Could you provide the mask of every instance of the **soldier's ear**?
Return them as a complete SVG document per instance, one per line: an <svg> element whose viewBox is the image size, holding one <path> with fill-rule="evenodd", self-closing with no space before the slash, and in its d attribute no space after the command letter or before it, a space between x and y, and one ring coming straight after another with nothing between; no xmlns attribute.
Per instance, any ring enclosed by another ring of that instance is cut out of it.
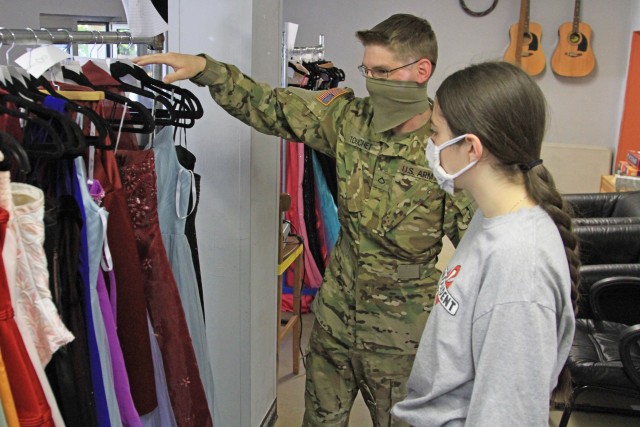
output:
<svg viewBox="0 0 640 427"><path fill-rule="evenodd" d="M417 83L422 84L428 81L432 74L433 69L431 61L426 58L424 58L416 63L416 67L418 74L418 78Z"/></svg>

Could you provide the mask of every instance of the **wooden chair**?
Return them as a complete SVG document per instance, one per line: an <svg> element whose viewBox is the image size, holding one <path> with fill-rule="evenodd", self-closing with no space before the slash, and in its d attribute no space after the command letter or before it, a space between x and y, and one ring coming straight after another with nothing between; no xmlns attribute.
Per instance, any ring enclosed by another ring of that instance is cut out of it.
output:
<svg viewBox="0 0 640 427"><path fill-rule="evenodd" d="M303 261L303 243L298 240L297 236L293 236L289 235L286 239L281 235L278 254L277 288L278 292L277 320L278 336L276 359L278 364L279 358L279 349L281 341L284 339L287 333L292 332L292 349L293 373L297 375L299 372L299 358L301 323L301 296L304 264ZM284 274L292 264L294 269L293 300L293 313L286 323L282 325L282 279ZM289 210L291 203L291 199L290 195L286 193L281 193L279 204L281 214Z"/></svg>

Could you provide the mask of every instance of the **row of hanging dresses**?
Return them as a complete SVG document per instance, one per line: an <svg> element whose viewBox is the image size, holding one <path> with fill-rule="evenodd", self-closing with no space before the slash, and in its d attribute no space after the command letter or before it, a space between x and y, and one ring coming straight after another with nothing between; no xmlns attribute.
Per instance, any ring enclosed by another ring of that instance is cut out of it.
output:
<svg viewBox="0 0 640 427"><path fill-rule="evenodd" d="M26 298L2 298L0 310L0 354L12 363L0 364L0 385L5 371L10 387L0 390L5 420L18 418L21 425L118 426L212 426L213 383L205 336L201 283L196 272L196 257L185 234L187 217L194 212L198 195L194 173L179 164L171 125L151 136L152 144L141 150L133 133L111 132L100 145L112 149L88 147L79 155L71 153L57 158L37 157L38 150L29 150L32 169L28 176L15 175L10 198L0 206L8 212L6 232L15 231L15 254L3 258L16 264L16 281L33 283L31 294L20 291ZM118 122L130 117L127 107L106 99L84 100L82 94L96 92L95 88L59 81L54 85L66 94L77 92L71 101L47 95L41 105L60 115L67 115L87 139L93 137L96 123L70 107L71 103L90 109L105 120ZM36 121L22 120L0 111L0 129L23 144L23 132L33 138L47 130ZM90 61L82 67L86 77L117 93L120 82ZM19 329L21 315L40 307L40 323L25 320L24 332ZM20 235L20 227L41 230L40 237ZM0 99L5 110L25 111L3 98L0 91ZM25 204L40 214L25 215ZM23 347L17 346L16 330L21 334ZM10 390L15 409L9 404L11 400L3 391ZM31 388L26 388L27 378L33 379ZM23 383L24 393L16 386ZM29 252L26 245L36 246ZM3 222L0 210L0 232Z"/></svg>
<svg viewBox="0 0 640 427"><path fill-rule="evenodd" d="M43 211L42 194L38 189L12 184L10 178L10 158L7 146L15 141L10 133L1 132L1 148L3 160L0 165L0 244L2 251L0 262L0 352L2 359L0 366L0 393L4 417L3 421L10 426L52 426L64 423L43 367L54 352L74 338L58 317L48 286L42 286L42 267L47 261L39 257L38 247L43 236L41 226ZM20 133L20 125L7 120L6 116L0 114L0 129ZM34 260L33 271L29 264L30 260ZM0 96L7 93L0 89Z"/></svg>
<svg viewBox="0 0 640 427"><path fill-rule="evenodd" d="M285 191L290 194L292 201L291 209L285 213L285 218L291 222L293 232L301 236L304 242L304 287L302 301L302 311L308 311L315 292L322 283L324 272L339 231L336 196L337 184L335 173L335 160L298 142L286 141ZM324 90L336 87L345 77L343 71L326 60L297 63L288 62L288 86L296 86L311 90ZM293 272L289 271L285 276L282 310L292 311L293 305L291 290L293 279Z"/></svg>

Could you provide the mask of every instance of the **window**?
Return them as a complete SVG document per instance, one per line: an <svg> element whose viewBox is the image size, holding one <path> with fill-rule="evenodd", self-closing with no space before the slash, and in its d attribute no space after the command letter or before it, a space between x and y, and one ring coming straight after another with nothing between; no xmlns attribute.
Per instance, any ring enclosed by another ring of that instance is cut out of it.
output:
<svg viewBox="0 0 640 427"><path fill-rule="evenodd" d="M40 21L41 27L52 30L63 29L70 31L85 31L91 34L95 41L94 43L78 44L61 44L56 46L74 56L85 57L100 58L134 57L146 53L146 46L142 45L137 45L126 42L119 44L104 44L101 40L100 34L106 32L122 32L126 34L125 40L130 35L128 24L120 17L95 17L64 15L44 14L40 14Z"/></svg>
<svg viewBox="0 0 640 427"><path fill-rule="evenodd" d="M102 44L100 37L100 33L109 31L109 22L78 22L77 27L77 31L84 31L91 32L95 37L95 44L77 44L77 56L84 57L98 58L105 59L110 56L110 45Z"/></svg>

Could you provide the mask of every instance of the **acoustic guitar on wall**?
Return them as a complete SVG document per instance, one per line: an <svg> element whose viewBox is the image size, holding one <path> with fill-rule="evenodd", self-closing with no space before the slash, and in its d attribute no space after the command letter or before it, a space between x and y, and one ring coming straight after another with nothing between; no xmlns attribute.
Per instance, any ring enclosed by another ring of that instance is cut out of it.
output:
<svg viewBox="0 0 640 427"><path fill-rule="evenodd" d="M591 37L592 31L589 25L580 21L580 0L575 1L573 22L566 22L561 25L558 32L559 36L558 43L551 58L551 65L554 72L559 75L569 77L582 77L591 73L595 66L595 58L591 44Z"/></svg>
<svg viewBox="0 0 640 427"><path fill-rule="evenodd" d="M539 23L529 21L529 0L521 0L519 22L511 25L509 33L510 35L510 44L504 55L504 60L516 65L532 76L539 74L544 70L546 64L541 42L542 29Z"/></svg>

